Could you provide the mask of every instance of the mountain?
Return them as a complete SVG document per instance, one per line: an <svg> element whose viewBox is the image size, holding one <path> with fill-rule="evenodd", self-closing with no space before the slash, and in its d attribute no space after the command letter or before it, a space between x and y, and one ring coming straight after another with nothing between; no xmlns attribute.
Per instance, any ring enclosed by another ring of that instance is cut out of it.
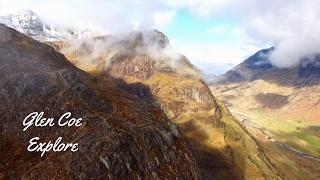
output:
<svg viewBox="0 0 320 180"><path fill-rule="evenodd" d="M167 178L196 179L281 179L283 174L271 163L261 146L245 127L234 118L223 104L213 96L208 86L201 78L200 72L188 59L171 48L168 38L162 33L156 30L149 31L137 31L114 35L95 36L83 38L63 38L55 40L39 40L54 48L49 48L53 53L50 57L61 55L53 50L61 52L68 60L71 67L84 76L84 83L76 82L81 87L87 87L92 91L79 94L79 88L72 89L63 87L57 94L61 94L63 98L55 94L46 96L50 100L57 99L62 102L63 107L72 107L77 112L85 117L98 116L97 125L79 132L75 130L75 136L86 137L82 142L95 145L92 149L86 146L82 153L74 155L77 159L73 162L72 166L62 161L66 167L68 174L79 172L85 168L83 179L96 178L113 178L115 174L120 179L126 177L136 179L140 177L144 179ZM112 112L107 114L105 109L97 111L81 101L87 101L98 106L104 100ZM59 78L54 81L70 87L68 83L73 83L73 76L65 76L68 78ZM115 124L114 130L110 135L104 128L110 124ZM110 162L114 171L107 177L106 172L103 168L110 167ZM41 90L57 88L48 88L44 86L38 91L34 91L41 99ZM33 67L45 68L41 72L45 72L48 67L41 64ZM45 103L39 102L33 102L42 108ZM74 164L79 164L78 168L70 169ZM154 170L153 165L157 166L159 161L161 166ZM98 168L95 172L86 173L94 168ZM49 109L62 109L55 104L55 107ZM9 156L7 151L2 157ZM28 50L28 46L19 48ZM11 128L15 122L12 122L11 126L3 126ZM54 65L56 60L48 63ZM82 72L71 64L75 64ZM163 131L161 127L170 129ZM178 170L176 164L181 163ZM10 114L3 117L11 118ZM53 84L51 82L43 84L48 85ZM190 146L185 145L185 139ZM67 98L74 98L75 102ZM67 137L74 137L69 133ZM134 167L135 171L128 170ZM143 167L146 172L142 174ZM99 167L94 167L100 162ZM36 56L36 60L42 59ZM181 156L185 152L185 158ZM108 124L104 125L106 119ZM85 153L90 150L89 155ZM20 101L19 105L24 106ZM14 168L15 164L9 167ZM96 93L97 98L93 98ZM129 169L127 164L129 160Z"/></svg>
<svg viewBox="0 0 320 180"><path fill-rule="evenodd" d="M233 118L225 107L219 102L215 98L206 84L200 77L200 72L186 57L175 52L171 47L168 38L162 33L156 30L141 32L137 31L126 34L97 37L87 40L78 42L58 41L51 45L64 54L72 62L82 69L94 75L100 79L111 76L118 87L139 98L149 102L161 108L169 119L178 126L191 145L192 151L204 175L204 179L254 179L261 176L267 179L277 179L280 175L260 150L259 146L246 130ZM242 164L246 164L245 168Z"/></svg>
<svg viewBox="0 0 320 180"><path fill-rule="evenodd" d="M95 71L97 72L108 71L109 66L113 66L118 59L121 59L122 63L121 67L117 67L117 71L114 75L122 77L128 73L131 75L135 74L144 79L149 78L156 69L166 72L177 72L181 74L185 73L195 77L200 75L200 71L184 56L175 52L170 46L168 38L162 33L156 30L150 30L141 32L137 31L116 35L97 36L76 41L75 40L69 41L70 40L53 41L48 44L54 47L59 51L66 55L70 60L79 67L87 71ZM129 66L125 63L129 63L133 66ZM134 58L134 61L129 59Z"/></svg>
<svg viewBox="0 0 320 180"><path fill-rule="evenodd" d="M318 129L320 126L320 72L320 59L318 55L315 55L311 58L302 59L300 63L293 67L287 68L277 68L270 63L268 58L275 48L270 48L259 51L220 77L215 82L211 84L210 88L215 95L225 102L228 108L234 116L238 118L250 131L253 136L264 144L262 147L271 161L289 179L302 179L306 177L310 179L316 179L320 177L319 169L314 167L319 167L320 147L320 135ZM285 169L293 169L289 172ZM286 166L282 163L287 162Z"/></svg>
<svg viewBox="0 0 320 180"><path fill-rule="evenodd" d="M259 51L253 55L231 70L219 77L215 84L224 84L242 82L250 82L256 80L264 80L272 83L276 83L280 85L287 86L302 87L316 85L320 84L320 56L316 55L311 58L306 58L302 60L299 64L294 67L286 68L278 68L272 65L268 59L270 55L274 50L276 48L273 47Z"/></svg>
<svg viewBox="0 0 320 180"><path fill-rule="evenodd" d="M201 174L187 143L174 124L170 123L161 109L147 102L132 96L116 87L112 79L105 76L103 80L97 78L79 69L72 64L61 54L57 52L50 46L43 44L0 24L0 73L1 77L0 86L0 113L1 117L0 130L1 134L0 139L0 175L1 179L34 179L40 177L44 179L142 179L170 178L185 179L201 179ZM73 127L63 128L56 125L52 127L31 127L26 131L22 130L22 121L30 112L37 112L44 111L46 117L59 117L66 112L72 112L72 117L83 117L83 123L82 127ZM60 136L67 142L79 142L79 151L73 153L69 151L63 152L48 152L41 158L39 152L28 152L26 148L30 139L35 136L40 136L42 141L52 141Z"/></svg>
<svg viewBox="0 0 320 180"><path fill-rule="evenodd" d="M252 101L244 100L244 101L248 108L265 107L269 109L279 109L299 116L305 119L315 120L320 118L318 111L320 110L318 94L319 94L317 90L320 88L320 56L316 55L311 59L306 58L294 67L288 68L277 68L270 63L268 59L274 48L270 48L259 51L234 68L218 78L218 80L213 83L216 89L221 86L220 91L224 91L224 93L228 93L229 90L235 92L244 93L247 95L241 96L237 96L239 100L241 98L253 97ZM226 101L230 104L237 104L241 102L230 101ZM248 88L248 92L243 90Z"/></svg>
<svg viewBox="0 0 320 180"><path fill-rule="evenodd" d="M30 10L22 10L15 14L11 14L3 16L0 16L0 22L28 36L40 41L54 41L64 39L78 39L95 36L101 35L102 33L98 31L90 29L78 30L68 27L57 27L44 23L42 19L36 14Z"/></svg>

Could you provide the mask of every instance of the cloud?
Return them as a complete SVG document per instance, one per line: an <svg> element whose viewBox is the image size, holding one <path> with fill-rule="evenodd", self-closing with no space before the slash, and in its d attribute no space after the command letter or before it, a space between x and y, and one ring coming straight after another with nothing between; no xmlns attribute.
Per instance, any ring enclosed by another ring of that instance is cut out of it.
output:
<svg viewBox="0 0 320 180"><path fill-rule="evenodd" d="M262 44L272 44L277 47L270 57L270 61L276 66L282 68L295 66L302 60L320 53L320 25L319 21L320 17L320 12L318 9L320 6L320 1L314 0L316 1L308 0L304 1L298 0L285 0L281 1L277 0L260 1L252 0L227 0L217 4L194 0L191 2L197 11L203 11L198 14L207 14L207 18L215 19L219 15L223 15L223 12L228 12L227 16L237 21L239 25L244 29L252 41L250 42L258 46ZM216 32L222 32L222 29L212 29ZM205 9L200 8L202 3L206 5ZM219 7L219 12L214 11ZM206 13L209 8L211 13Z"/></svg>
<svg viewBox="0 0 320 180"><path fill-rule="evenodd" d="M248 0L221 0L217 1L209 0L156 0L152 1L146 0L124 0L120 1L96 0L87 1L83 0L44 0L40 1L32 0L26 0L22 1L14 0L0 0L0 14L6 12L21 9L32 9L47 21L57 24L74 27L102 29L104 32L109 33L158 28L164 32L166 27L172 23L178 11L182 9L190 12L191 14L200 18L204 18L219 22L219 20L236 22L241 32L238 36L243 39L242 43L235 43L243 47L237 47L231 46L229 51L223 50L226 54L217 53L216 57L227 57L229 53L240 54L237 49L246 48L255 49L269 43L277 47L274 52L270 57L270 61L275 65L279 67L289 67L297 65L305 57L309 57L316 53L320 53L320 25L319 21L320 17L320 12L317 7L320 7L320 1L316 0L270 0L266 1ZM208 45L197 44L201 47L196 47L198 53L193 53L193 48L185 51L190 51L190 55L191 59L198 55L197 60L204 56L200 54L207 54L209 58L214 56L202 48ZM209 32L217 34L222 33L234 33L224 28L222 21L222 26L218 23L217 27L213 27ZM184 46L196 46L193 44L188 44ZM216 49L218 43L213 42ZM220 48L224 48L223 42ZM241 56L234 56L235 59ZM243 53L241 57L247 54Z"/></svg>
<svg viewBox="0 0 320 180"><path fill-rule="evenodd" d="M290 0L280 1L274 0L264 1L245 0L236 2L236 1L229 5L232 10L234 16L244 29L246 29L247 34L257 43L262 42L264 43L269 42L277 47L270 57L270 61L276 66L282 68L295 66L304 58L320 52L320 24L318 21L320 17L320 13L317 9L320 5L320 1L308 1Z"/></svg>
<svg viewBox="0 0 320 180"><path fill-rule="evenodd" d="M174 0L169 2L170 5L176 7L185 8L194 14L200 15L200 17L209 18L213 21L219 18L227 18L237 22L240 27L245 30L246 36L252 40L245 42L251 46L262 47L266 44L271 44L277 47L270 57L271 63L278 67L282 68L295 66L305 59L309 59L316 54L320 53L320 11L318 10L320 6L320 1L316 0L308 0L304 1L298 0L270 0L266 1L248 0L224 0L220 1L200 0ZM209 30L209 32L216 34L226 33L226 28L220 25Z"/></svg>
<svg viewBox="0 0 320 180"><path fill-rule="evenodd" d="M204 17L211 16L214 14L222 13L221 12L221 10L226 10L227 6L230 5L233 0L218 0L220 1L214 0L165 0L166 5L170 7L181 8L185 8L187 9L194 14L199 16L200 17Z"/></svg>
<svg viewBox="0 0 320 180"><path fill-rule="evenodd" d="M175 14L174 10L160 1L153 1L143 0L139 1L129 0L116 1L108 0L93 0L89 1L83 0L44 0L40 1L34 0L27 0L23 1L13 0L0 0L0 14L16 12L20 10L29 9L33 10L36 13L45 21L51 24L85 29L86 28L100 29L107 33L113 33L156 28L164 28L171 20Z"/></svg>
<svg viewBox="0 0 320 180"><path fill-rule="evenodd" d="M320 17L320 13L318 9L320 6L320 1L300 1L296 0L292 1L281 1L271 0L264 3L253 2L247 6L249 8L243 12L239 11L240 15L242 13L242 17L244 24L251 36L261 41L270 41L277 47L270 57L270 61L275 65L281 68L296 66L299 62L307 57L313 56L316 53L320 53L320 25L319 21Z"/></svg>
<svg viewBox="0 0 320 180"><path fill-rule="evenodd" d="M172 23L173 18L176 14L176 12L172 10L168 11L155 13L154 17L155 27L161 29L162 29L167 26L171 21Z"/></svg>
<svg viewBox="0 0 320 180"><path fill-rule="evenodd" d="M90 65L90 67L94 66L99 65L99 68L105 68L109 65L111 58L113 58L115 54L135 54L141 56L147 55L153 59L161 61L162 59L166 59L171 65L177 64L179 59L180 61L181 55L176 52L172 49L165 36L163 36L160 32L151 30L150 31L123 33L115 35L109 35L102 37L92 37L79 39L75 39L71 41L66 41L64 46L60 49L64 54L69 55L76 57L78 65L82 67L85 65Z"/></svg>
<svg viewBox="0 0 320 180"><path fill-rule="evenodd" d="M219 26L215 26L211 28L208 29L208 32L214 34L222 34L227 32L228 31L226 27L221 25Z"/></svg>
<svg viewBox="0 0 320 180"><path fill-rule="evenodd" d="M222 0L218 1L206 0L156 0L152 1L148 0L123 0L119 1L107 0L67 0L44 0L40 1L36 0L0 0L0 14L5 14L19 11L20 10L31 9L43 18L51 23L80 27L94 26L109 30L111 32L117 32L123 29L163 28L169 24L179 9L186 8L195 15L205 17L217 11L232 0Z"/></svg>
<svg viewBox="0 0 320 180"><path fill-rule="evenodd" d="M234 42L234 44L226 43L219 43L211 42L213 43L207 42L209 43L201 42L189 42L188 40L182 41L177 41L173 38L171 41L172 46L179 52L185 55L192 60L196 65L204 63L208 64L212 64L218 66L222 66L227 64L231 64L235 65L252 54L252 52L259 50L257 47L251 45L245 44L245 40L240 39Z"/></svg>

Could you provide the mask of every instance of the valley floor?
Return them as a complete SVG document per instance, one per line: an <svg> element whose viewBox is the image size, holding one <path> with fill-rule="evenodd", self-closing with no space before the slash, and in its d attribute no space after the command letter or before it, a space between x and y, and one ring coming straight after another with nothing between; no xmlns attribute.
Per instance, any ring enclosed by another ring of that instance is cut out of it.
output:
<svg viewBox="0 0 320 180"><path fill-rule="evenodd" d="M320 133L318 128L320 124L311 124L303 119L286 115L282 112L278 112L274 110L269 110L261 108L252 109L248 110L244 110L237 108L229 107L230 111L244 124L247 126L250 126L258 128L266 133L273 140L284 144L291 149L302 154L308 154L314 157L320 157Z"/></svg>
<svg viewBox="0 0 320 180"><path fill-rule="evenodd" d="M316 131L308 131L303 128L304 124L302 122L293 120L286 119L279 120L279 118L284 116L269 113L261 109L251 110L245 110L229 107L231 112L248 130L257 140L274 166L281 174L284 179L320 179L320 159L318 156L320 145L320 137ZM302 142L306 142L303 145L297 144Z"/></svg>

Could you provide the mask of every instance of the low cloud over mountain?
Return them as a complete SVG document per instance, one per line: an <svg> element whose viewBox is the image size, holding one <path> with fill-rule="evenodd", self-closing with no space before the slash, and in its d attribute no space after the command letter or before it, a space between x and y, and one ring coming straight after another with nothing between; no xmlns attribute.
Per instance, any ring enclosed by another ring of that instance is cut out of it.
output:
<svg viewBox="0 0 320 180"><path fill-rule="evenodd" d="M274 0L262 2L251 0L223 0L218 2L214 2L205 0L171 1L142 1L136 2L129 0L118 2L97 0L88 2L71 0L66 2L60 0L56 1L42 1L41 3L33 1L18 2L14 0L9 1L3 0L0 6L0 14L6 13L28 8L33 10L42 17L45 22L49 24L81 28L88 27L99 30L103 29L104 33L115 33L134 30L143 30L155 28L165 32L169 26L170 34L177 35L182 33L169 24L176 24L185 20L185 18L191 18L202 23L198 27L194 32L199 40L199 42L189 41L178 39L174 41L173 45L181 52L187 55L193 62L202 61L210 62L216 64L240 63L245 57L259 49L274 46L277 48L270 57L271 64L281 68L296 66L304 57L311 57L319 52L318 47L320 44L320 25L318 21L320 14L317 9L320 5L320 1L278 1ZM214 34L209 35L204 38L199 36L213 27L225 27L225 36ZM230 59L228 55L229 51L221 51L214 47L228 46L236 54L234 59ZM240 32L234 37L232 42L227 43L227 40L235 29ZM221 37L224 41L216 41L215 37ZM207 38L213 38L210 43L206 43ZM201 55L199 58L199 54L206 54L205 61ZM122 7L130 7L130 13L127 12L128 9ZM217 53L224 59L217 58ZM207 28L203 29L199 27L202 25ZM184 48L179 47L182 43ZM218 24L211 23L209 22L217 22ZM99 7L94 5L99 3Z"/></svg>

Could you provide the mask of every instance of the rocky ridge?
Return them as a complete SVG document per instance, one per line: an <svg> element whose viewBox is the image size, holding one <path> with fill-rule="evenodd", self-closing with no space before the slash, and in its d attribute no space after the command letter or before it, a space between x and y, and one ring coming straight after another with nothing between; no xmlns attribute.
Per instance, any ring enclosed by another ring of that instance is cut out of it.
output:
<svg viewBox="0 0 320 180"><path fill-rule="evenodd" d="M92 178L99 179L164 179L168 178L187 179L201 179L201 173L184 139L180 134L175 125L169 122L166 117L159 108L147 102L129 95L117 87L112 80L105 77L103 81L78 69L61 54L57 52L51 47L36 41L1 24L0 29L0 61L1 77L0 90L1 139L0 144L1 154L0 177L6 179L14 178L25 179L41 178L46 179L56 178L61 179L88 179ZM31 112L44 110L47 117L58 117L67 111L72 112L73 116L84 118L84 124L79 128L68 128L54 127L40 128L33 127L25 132L22 131L22 119ZM79 143L79 151L75 153L68 152L58 153L50 152L41 159L38 153L27 152L26 147L29 139L36 135L41 136L43 141L52 140L59 136L68 141L74 141Z"/></svg>

